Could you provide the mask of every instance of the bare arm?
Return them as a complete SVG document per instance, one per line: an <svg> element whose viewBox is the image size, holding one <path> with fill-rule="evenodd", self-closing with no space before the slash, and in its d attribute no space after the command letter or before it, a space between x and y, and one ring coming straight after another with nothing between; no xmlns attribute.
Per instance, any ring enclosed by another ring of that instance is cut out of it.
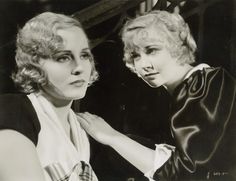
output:
<svg viewBox="0 0 236 181"><path fill-rule="evenodd" d="M126 136L118 132L116 132L116 136L115 134L111 139L111 141L110 146L119 153L119 154L133 165L142 172L145 173L149 171L153 168L154 164L154 161L155 151L142 145Z"/></svg>
<svg viewBox="0 0 236 181"><path fill-rule="evenodd" d="M43 181L45 180L43 172L43 170L39 161L36 150L34 145L28 138L21 134L13 130L0 130L0 180L3 181Z"/></svg>
<svg viewBox="0 0 236 181"><path fill-rule="evenodd" d="M155 151L144 146L124 135L115 130L111 127L101 118L95 115L93 115L89 113L85 113L83 114L79 114L78 118L83 127L93 138L97 140L97 141L110 146L119 153L119 154L133 165L142 172L145 173L153 168L154 163Z"/></svg>

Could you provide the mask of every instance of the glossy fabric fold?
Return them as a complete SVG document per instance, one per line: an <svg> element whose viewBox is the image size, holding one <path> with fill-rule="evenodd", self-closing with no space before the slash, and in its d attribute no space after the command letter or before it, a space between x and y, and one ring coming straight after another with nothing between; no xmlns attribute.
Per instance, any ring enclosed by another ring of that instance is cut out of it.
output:
<svg viewBox="0 0 236 181"><path fill-rule="evenodd" d="M227 73L224 69L218 68L204 68L206 69L196 71L187 79L177 87L174 93L171 112L170 116L171 120L171 131L176 144L176 149L166 164L155 173L154 178L159 179L166 177L172 180L175 179L179 180L188 179L222 179L231 180L236 179L235 167L236 163L236 104L235 106L236 88L235 79Z"/></svg>

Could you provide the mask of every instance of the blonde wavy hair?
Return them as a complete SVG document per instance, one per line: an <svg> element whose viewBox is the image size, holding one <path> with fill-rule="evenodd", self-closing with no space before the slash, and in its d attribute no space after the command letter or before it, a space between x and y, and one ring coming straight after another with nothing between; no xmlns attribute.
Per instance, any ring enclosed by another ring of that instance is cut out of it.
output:
<svg viewBox="0 0 236 181"><path fill-rule="evenodd" d="M161 37L165 43L166 47L169 51L172 57L177 57L180 64L186 64L184 63L190 64L195 62L195 52L197 48L194 40L190 32L189 26L179 14L175 13L170 13L166 11L155 10L147 13L136 18L128 20L123 27L121 31L121 37L124 44L124 61L126 65L131 71L135 72L133 61L130 56L130 55L134 48L134 46L138 46L137 43L139 38L140 31L145 30L148 35L148 29L153 28L155 29L157 33L161 34Z"/></svg>
<svg viewBox="0 0 236 181"><path fill-rule="evenodd" d="M47 84L47 76L40 66L39 63L40 58L52 58L52 56L55 52L63 47L63 39L57 33L57 29L63 29L75 26L80 28L83 30L81 23L77 20L68 16L62 14L58 14L50 12L45 12L38 15L30 20L25 24L23 28L18 31L16 43L16 53L15 60L16 58L17 69L15 73L13 73L12 77L16 85L17 85L21 88L23 92L28 93L35 92L39 91L41 86ZM90 61L92 65L92 71L90 79L90 85L98 79L98 74L95 68L95 63L92 57Z"/></svg>

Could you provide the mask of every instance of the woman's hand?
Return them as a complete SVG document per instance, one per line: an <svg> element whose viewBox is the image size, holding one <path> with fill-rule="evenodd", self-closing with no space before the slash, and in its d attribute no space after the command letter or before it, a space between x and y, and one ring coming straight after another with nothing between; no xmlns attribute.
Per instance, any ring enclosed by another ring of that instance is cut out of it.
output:
<svg viewBox="0 0 236 181"><path fill-rule="evenodd" d="M132 164L137 168L144 173L151 170L153 168L155 151L144 146L136 142L125 135L115 130L100 117L86 112L87 113L81 113L77 114L77 117L82 126L87 132L89 134L96 140L99 142L110 146L115 150L124 158Z"/></svg>
<svg viewBox="0 0 236 181"><path fill-rule="evenodd" d="M87 133L91 136L96 140L101 143L106 145L110 145L111 146L113 139L116 134L118 134L119 133L115 130L107 123L100 117L96 115L86 112L84 113L77 113L77 116L78 120Z"/></svg>

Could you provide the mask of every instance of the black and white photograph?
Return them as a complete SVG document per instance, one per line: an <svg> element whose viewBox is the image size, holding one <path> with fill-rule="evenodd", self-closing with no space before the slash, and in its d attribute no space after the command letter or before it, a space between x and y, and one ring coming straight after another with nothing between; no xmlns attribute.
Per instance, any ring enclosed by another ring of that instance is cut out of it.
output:
<svg viewBox="0 0 236 181"><path fill-rule="evenodd" d="M236 0L0 0L0 173L0 181L209 181L236 181Z"/></svg>

